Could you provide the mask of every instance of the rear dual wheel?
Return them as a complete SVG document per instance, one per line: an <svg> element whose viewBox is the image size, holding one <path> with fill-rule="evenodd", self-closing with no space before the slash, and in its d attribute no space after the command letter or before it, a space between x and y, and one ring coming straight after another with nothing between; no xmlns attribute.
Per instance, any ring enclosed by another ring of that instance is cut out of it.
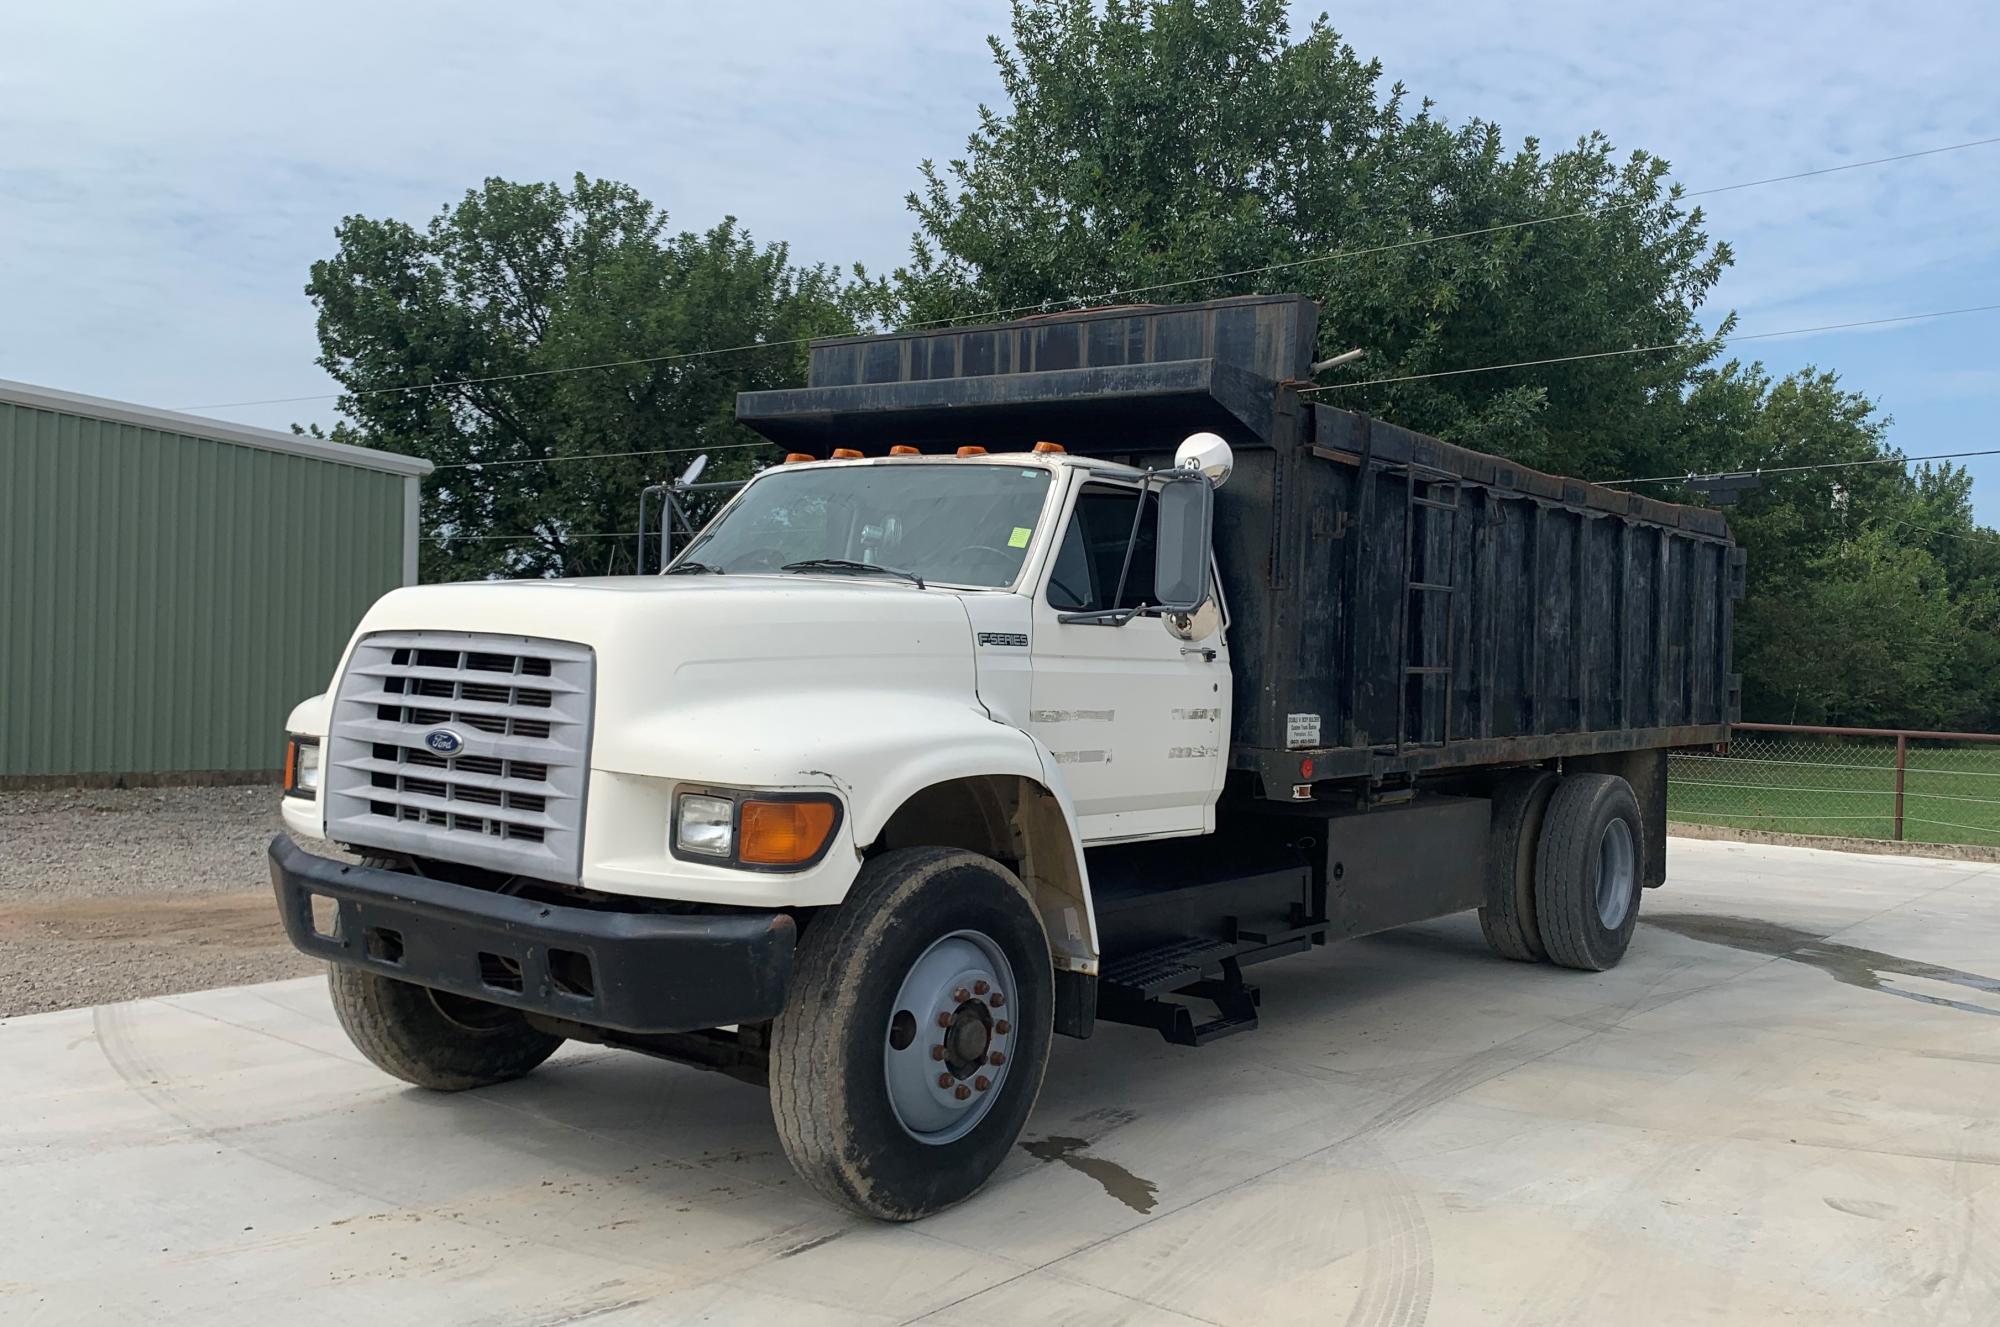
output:
<svg viewBox="0 0 2000 1327"><path fill-rule="evenodd" d="M1485 905L1479 911L1488 944L1502 956L1523 961L1547 960L1573 969L1601 971L1617 965L1628 947L1636 924L1645 869L1645 835L1635 795L1626 779L1584 772L1559 777L1549 770L1524 770L1508 776L1494 793Z"/></svg>

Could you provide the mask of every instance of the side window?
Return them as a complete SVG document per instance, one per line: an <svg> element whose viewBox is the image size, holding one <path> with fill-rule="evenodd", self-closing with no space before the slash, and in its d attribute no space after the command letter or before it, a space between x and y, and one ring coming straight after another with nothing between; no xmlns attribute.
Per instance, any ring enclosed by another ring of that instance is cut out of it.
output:
<svg viewBox="0 0 2000 1327"><path fill-rule="evenodd" d="M1128 568L1126 564L1126 549L1139 496L1135 489L1092 485L1079 496L1050 571L1047 596L1051 606L1064 611L1094 611L1135 606L1152 600L1157 529L1156 502L1150 494ZM1125 590L1117 594L1122 570Z"/></svg>

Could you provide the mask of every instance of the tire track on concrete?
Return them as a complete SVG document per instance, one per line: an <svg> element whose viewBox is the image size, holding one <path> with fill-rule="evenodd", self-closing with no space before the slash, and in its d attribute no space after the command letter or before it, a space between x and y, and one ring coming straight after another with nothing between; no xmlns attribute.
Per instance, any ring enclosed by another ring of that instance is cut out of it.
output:
<svg viewBox="0 0 2000 1327"><path fill-rule="evenodd" d="M133 1005L106 1005L91 1010L96 1040L108 1064L134 1093L196 1137L302 1179L394 1211L410 1211L490 1238L530 1244L564 1255L584 1258L644 1276L644 1298L701 1288L755 1267L768 1256L764 1246L781 1237L795 1243L816 1234L842 1234L856 1223L831 1216L761 1236L730 1250L739 1256L718 1258L710 1275L689 1278L684 1266L625 1256L566 1238L552 1238L542 1225L496 1210L483 1220L425 1198L408 1186L359 1181L355 1170L318 1157L308 1157L243 1136L253 1126L225 1121L173 1086L175 1072L156 1059L133 1020ZM609 1186L632 1183L624 1173L612 1174L595 1167L585 1180ZM652 1164L675 1170L714 1169L697 1162L662 1156ZM528 1112L515 1113L546 1128L548 1122Z"/></svg>

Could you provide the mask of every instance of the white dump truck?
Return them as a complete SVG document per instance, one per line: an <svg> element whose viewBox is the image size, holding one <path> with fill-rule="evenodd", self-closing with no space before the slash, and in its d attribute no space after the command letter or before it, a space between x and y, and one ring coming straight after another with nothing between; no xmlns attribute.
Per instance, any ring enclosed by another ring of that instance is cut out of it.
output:
<svg viewBox="0 0 2000 1327"><path fill-rule="evenodd" d="M784 1151L818 1192L882 1219L915 1219L972 1195L1016 1143L1032 1111L1055 1037L1136 1024L1189 1047L1256 1027L1259 998L1244 968L1318 945L1475 907L1498 953L1592 971L1617 963L1632 935L1643 888L1664 879L1664 749L1724 738L1734 702L1729 630L1742 564L1718 515L1542 475L1299 397L1315 340L1309 300L1261 297L816 344L809 387L744 396L738 416L790 455L752 477L657 576L416 586L391 592L360 623L328 689L291 713L283 815L292 836L331 840L363 856L354 866L274 840L271 875L292 941L329 961L335 1010L360 1051L387 1072L432 1090L479 1088L528 1073L568 1039L620 1046L765 1084Z"/></svg>

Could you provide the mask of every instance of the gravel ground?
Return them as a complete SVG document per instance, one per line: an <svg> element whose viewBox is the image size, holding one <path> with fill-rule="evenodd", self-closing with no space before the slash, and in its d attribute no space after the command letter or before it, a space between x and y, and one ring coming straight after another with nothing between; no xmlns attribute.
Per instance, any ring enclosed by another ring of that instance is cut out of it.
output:
<svg viewBox="0 0 2000 1327"><path fill-rule="evenodd" d="M0 792L0 1017L308 974L322 966L291 949L279 923L265 867L264 847L281 828L275 787L248 787Z"/></svg>

